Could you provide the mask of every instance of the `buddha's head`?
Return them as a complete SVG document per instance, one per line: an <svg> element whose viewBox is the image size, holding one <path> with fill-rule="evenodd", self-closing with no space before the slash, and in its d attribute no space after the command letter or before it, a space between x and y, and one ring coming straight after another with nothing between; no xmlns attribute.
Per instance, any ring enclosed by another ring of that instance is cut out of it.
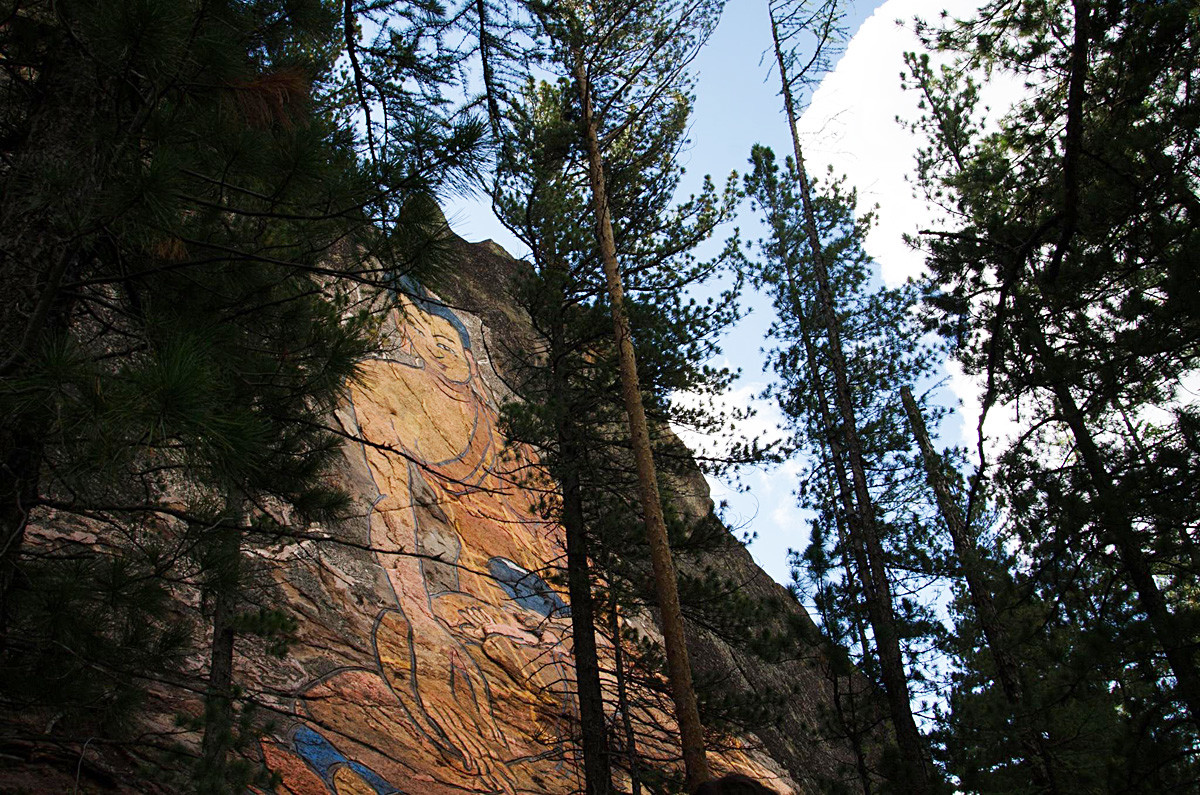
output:
<svg viewBox="0 0 1200 795"><path fill-rule="evenodd" d="M466 328L450 309L429 299L428 294L422 291L417 296L401 298L402 319L406 333L415 353L425 362L425 366L448 382L462 384L469 382L472 375L472 362L470 338Z"/></svg>

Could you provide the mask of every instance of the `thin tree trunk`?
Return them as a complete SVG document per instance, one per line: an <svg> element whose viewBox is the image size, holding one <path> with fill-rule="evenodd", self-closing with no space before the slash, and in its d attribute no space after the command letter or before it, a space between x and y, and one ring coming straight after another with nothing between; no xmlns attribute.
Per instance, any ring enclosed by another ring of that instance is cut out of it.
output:
<svg viewBox="0 0 1200 795"><path fill-rule="evenodd" d="M1034 762L1034 782L1054 794L1059 791L1049 750L1040 734L1028 725L1029 716L1021 713L1024 707L1024 695L1018 660L1014 654L1012 642L1000 621L991 590L987 583L973 535L954 495L951 486L942 469L942 459L933 448L923 416L908 385L901 388L902 402L921 454L928 481L933 489L941 513L949 531L957 559L986 642L996 665L998 679L1018 723L1017 730L1021 744Z"/></svg>
<svg viewBox="0 0 1200 795"><path fill-rule="evenodd" d="M851 617L862 652L862 662L874 665L870 657L870 647L865 627L860 611L855 611ZM851 565L850 559L843 555L844 570L848 586L853 589L848 592L852 599L857 596L863 581L863 574L856 575L855 569ZM845 548L850 547L850 538L858 538L856 534L847 532L841 517L835 517L839 543ZM856 583L860 588L855 588Z"/></svg>
<svg viewBox="0 0 1200 795"><path fill-rule="evenodd" d="M670 685L680 732L686 782L689 789L694 789L710 778L685 637L675 570L670 550L637 372L629 321L624 308L624 297L608 205L603 161L591 101L591 87L582 52L576 47L573 51L575 75L582 113L582 126L589 163L589 177L596 223L596 235L606 279L619 358L621 384L639 482L639 491L654 576L657 599L661 614Z"/></svg>
<svg viewBox="0 0 1200 795"><path fill-rule="evenodd" d="M632 722L625 671L624 655L616 594L610 581L610 628L614 649L614 661L618 700L618 708L622 717L622 727L625 737L628 770L631 780L631 795L641 795L641 783L638 761L636 737Z"/></svg>
<svg viewBox="0 0 1200 795"><path fill-rule="evenodd" d="M41 472L44 459L46 438L50 432L52 419L40 417L24 423L12 422L10 427L0 427L0 519L0 650L6 646L13 591L19 577L19 557L24 544L30 513L41 495ZM8 359L0 368L0 377L20 377L29 365L30 348L47 336L66 333L74 300L59 289L69 265L78 262L78 250L69 245L57 258L44 280L36 307L19 343Z"/></svg>
<svg viewBox="0 0 1200 795"><path fill-rule="evenodd" d="M209 531L216 536L212 541L214 553L212 577L210 581L214 603L212 623L213 633L210 655L209 679L205 699L205 719L200 768L202 783L218 792L225 778L228 753L233 745L233 663L236 634L235 621L240 601L242 514L240 507L222 518L217 527Z"/></svg>
<svg viewBox="0 0 1200 795"><path fill-rule="evenodd" d="M868 563L861 532L854 527L857 520L852 491L847 476L843 448L836 431L836 426L820 374L814 345L806 330L802 329L802 341L805 349L810 378L817 395L822 424L826 432L826 440L846 522L850 524L849 539L840 518L836 525L840 543L851 550L858 576L854 577L848 559L845 565L848 582L860 582L865 598L874 598L866 593L871 587ZM856 614L854 620L864 658L869 654L869 647L860 614ZM804 315L798 315L805 321ZM789 281L791 275L789 266Z"/></svg>
<svg viewBox="0 0 1200 795"><path fill-rule="evenodd" d="M0 650L6 646L13 591L19 577L19 557L24 544L30 513L41 495L41 472L44 459L46 438L50 432L52 420L40 417L22 424L14 423L8 428L0 428L0 444L4 445L0 464ZM63 295L58 284L66 272L65 263L75 261L78 253L73 250L61 255L47 278L30 326L25 333L30 335L13 354L0 376L5 378L9 371L19 377L28 363L28 348L47 334L65 333L74 299Z"/></svg>
<svg viewBox="0 0 1200 795"><path fill-rule="evenodd" d="M1119 559L1137 595L1139 605L1146 615L1176 680L1176 689L1187 708L1191 721L1200 728L1200 672L1197 668L1194 633L1183 627L1170 610L1156 580L1128 513L1122 507L1122 498L1104 462L1099 448L1068 385L1060 378L1054 378L1051 387L1074 439L1094 494L1107 541L1117 549ZM1042 365L1048 373L1055 370L1056 353L1042 340L1038 344Z"/></svg>
<svg viewBox="0 0 1200 795"><path fill-rule="evenodd" d="M595 636L594 615L587 547L578 475L568 463L561 485L563 493L563 523L566 537L568 578L577 687L580 712L585 791L589 795L606 795L612 791L610 764L607 745L607 736ZM564 445L560 434L560 442L565 458L576 453L569 441Z"/></svg>
<svg viewBox="0 0 1200 795"><path fill-rule="evenodd" d="M582 458L577 439L577 430L567 407L563 405L568 388L564 366L564 332L561 311L563 300L560 290L551 338L550 360L552 372L555 407L555 427L560 456L559 476L562 495L562 520L566 541L567 573L581 730L581 747L584 765L585 792L589 795L608 795L613 791L596 642L587 534L584 518L579 469Z"/></svg>
<svg viewBox="0 0 1200 795"><path fill-rule="evenodd" d="M995 603L981 567L977 549L949 483L941 469L942 461L932 446L923 417L909 387L905 386L901 388L902 401L922 457L928 481L933 489L940 511L949 531L960 570L967 584L970 597L986 641L996 663L998 678L1008 700L1014 706L1020 705L1024 697L1018 663L1012 652L999 618Z"/></svg>
<svg viewBox="0 0 1200 795"><path fill-rule="evenodd" d="M1063 172L1064 194L1059 237L1043 278L1049 284L1056 280L1068 246L1078 224L1079 194L1079 163L1083 146L1083 105L1086 94L1086 82L1088 67L1090 0L1072 0L1074 19L1067 102L1067 117L1063 142Z"/></svg>
<svg viewBox="0 0 1200 795"><path fill-rule="evenodd" d="M842 702L842 696L839 684L840 678L834 671L832 678L833 700L838 719L850 742L855 756L856 770L863 787L863 795L872 795L873 790L862 742L862 731L858 725L856 714L848 718ZM853 704L858 695L854 693L853 680L853 674L845 676L848 689L846 697Z"/></svg>
<svg viewBox="0 0 1200 795"><path fill-rule="evenodd" d="M0 197L0 247L12 261L32 266L33 273L22 274L22 280L30 279L35 282L29 305L16 315L27 319L2 329L5 336L0 378L20 378L31 364L37 346L53 335L65 333L75 300L73 293L64 293L62 287L78 269L82 256L78 234L65 239L54 237L45 213L68 207L77 219L88 219L108 160L92 151L78 151L76 132L97 112L96 98L83 96L67 70L47 68L36 74L35 102L25 124L16 129L16 138L7 142L11 153L6 165L4 192ZM0 428L0 546L0 650L6 645L12 595L19 576L18 560L24 544L29 515L40 493L45 444L53 419L11 424L8 417ZM56 195L51 205L32 211L8 192L16 186L35 180L48 162L61 163L64 152L74 153L79 163L92 163L96 167L66 195Z"/></svg>
<svg viewBox="0 0 1200 795"><path fill-rule="evenodd" d="M868 613L875 636L884 688L896 734L905 791L920 795L932 792L931 769L924 743L913 716L889 583L866 476L866 467L858 434L846 366L827 268L824 258L798 133L795 105L773 13L771 19L773 41L781 76L785 108L792 139L806 232L809 240L817 286L817 303L828 334L830 362L834 377L834 399L840 418L856 504L857 529L862 533L872 587L866 591Z"/></svg>
<svg viewBox="0 0 1200 795"><path fill-rule="evenodd" d="M833 468L842 508L842 516L835 518L839 541L845 548L849 548L854 561L854 568L850 564L849 559L844 559L848 584L859 583L865 599L875 598L867 593L871 588L868 559L862 541L862 533L855 528L857 518L852 491L846 470L844 449L836 429L836 425L821 377L814 343L807 329L802 327L801 335L811 382L816 393L822 425L826 433L826 443ZM871 652L860 614L856 613L853 620L865 660ZM793 308L803 327L809 320L797 303L793 301ZM794 278L789 263L787 276L790 285ZM843 517L850 526L848 534L842 522Z"/></svg>
<svg viewBox="0 0 1200 795"><path fill-rule="evenodd" d="M810 381L817 397L819 411L844 517L851 524L849 544L841 522L837 524L839 541L850 548L859 573L857 578L851 576L851 568L847 562L846 570L851 582L857 581L870 589L869 569L861 534L852 527L856 520L853 494L846 471L844 447L839 437L821 374L809 316L800 300L796 279L785 243L781 241L777 255L784 264L789 303L799 326L800 337L805 353ZM856 620L864 655L868 654L868 645L860 622Z"/></svg>

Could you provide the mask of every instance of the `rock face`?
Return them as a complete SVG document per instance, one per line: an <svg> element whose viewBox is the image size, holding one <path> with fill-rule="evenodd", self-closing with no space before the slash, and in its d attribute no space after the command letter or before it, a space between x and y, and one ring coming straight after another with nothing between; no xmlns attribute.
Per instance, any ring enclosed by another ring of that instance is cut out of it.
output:
<svg viewBox="0 0 1200 795"><path fill-rule="evenodd" d="M297 685L297 713L304 715L281 744L267 746L266 754L296 792L406 792L410 793L570 791L574 773L567 754L572 709L568 606L540 575L563 554L558 529L535 517L533 492L515 484L531 463L518 452L507 455L496 425L495 399L482 376L470 330L456 312L431 300L405 303L393 320L399 344L386 357L370 360L340 419L348 433L366 440L346 451L353 462L352 487L369 507L362 530L370 556L356 560L354 568L370 573L350 587L367 585L368 598L348 604L328 589L308 596L322 610L333 607L350 636L321 643L347 650L322 662L315 652L307 661L313 676ZM313 623L325 628L320 612Z"/></svg>
<svg viewBox="0 0 1200 795"><path fill-rule="evenodd" d="M277 739L263 743L264 758L284 778L283 793L567 793L579 790L581 770L571 742L576 728L568 605L546 578L564 555L561 529L538 518L528 472L537 470L531 453L506 446L495 424L504 389L500 374L507 345L530 333L505 293L520 266L491 243L473 245L455 240L461 266L441 297L405 301L388 326L397 343L388 354L370 361L339 419L347 433L367 441L348 445L344 485L368 507L357 528L339 528L353 544L321 551L322 559L297 557L279 571L280 585L305 615L303 644L293 655L289 688L297 695L282 711L295 716ZM844 748L810 746L805 729L828 697L824 680L803 660L769 666L703 630L691 638L698 673L736 692L797 692L780 725L753 735L726 737L712 762L718 770L738 770L770 783L782 793L811 791L814 776L830 776L847 755ZM744 549L730 538L715 555L685 565L718 567L760 601L775 600L804 625L808 616L756 567ZM699 472L683 485L685 512L699 518L713 510ZM639 718L667 730L641 751L670 759L673 747L667 710ZM645 616L630 619L652 635L657 631Z"/></svg>
<svg viewBox="0 0 1200 795"><path fill-rule="evenodd" d="M470 244L454 238L456 268L441 293L404 301L385 325L386 350L368 363L335 418L349 440L336 479L360 509L335 527L310 527L311 541L253 550L271 576L263 589L298 618L297 641L282 660L239 650L235 676L273 717L273 732L254 748L282 780L277 792L299 795L460 795L464 793L573 793L581 788L568 604L553 575L564 559L562 529L540 518L535 504L547 490L532 452L507 445L497 427L497 408L507 396L502 373L510 349L528 344L533 331L509 297L521 266L492 243ZM717 551L679 562L684 573L717 569L756 604L776 604L768 628L798 627L811 638L784 662L768 664L708 630L692 626L689 640L697 675L730 695L789 694L781 719L767 728L714 735L711 761L716 772L741 771L786 793L817 792L817 780L837 778L852 760L849 746L811 741L813 725L832 698L815 632L804 610L755 566L745 549L720 527ZM609 705L614 745L621 747L621 727L628 719L639 726L638 755L663 768L678 765L669 701L631 681L636 704L621 716ZM706 483L697 470L674 484L681 511L695 523L712 514ZM169 732L172 712L198 712L198 700L163 698L163 708L147 719ZM626 624L651 637L658 634L651 615L625 615ZM612 672L615 649L602 642L603 668ZM617 784L629 791L628 766L618 761ZM610 693L617 689L610 672L603 684Z"/></svg>

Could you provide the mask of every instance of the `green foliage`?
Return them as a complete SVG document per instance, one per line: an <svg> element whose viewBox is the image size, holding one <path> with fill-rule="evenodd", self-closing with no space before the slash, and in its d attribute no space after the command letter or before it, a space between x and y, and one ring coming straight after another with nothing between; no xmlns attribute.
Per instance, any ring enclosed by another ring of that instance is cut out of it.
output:
<svg viewBox="0 0 1200 795"><path fill-rule="evenodd" d="M1195 523L1196 451L1189 430L1195 410L1186 386L1196 371L1196 224L1197 104L1194 92L1200 29L1189 3L992 2L972 20L927 33L929 42L957 59L935 70L925 57L909 56L909 83L919 92L925 114L918 124L929 142L918 162L921 185L950 212L948 226L922 239L929 256L927 322L949 340L966 371L984 380L984 413L1002 402L1018 408L1026 432L993 462L981 450L975 504L991 494L1004 512L995 559L1015 572L1015 592L1004 598L1029 674L1024 686L1057 775L1057 792L1157 792L1194 787L1197 720L1195 561L1192 536ZM1039 791L1022 779L1022 750L1017 748L969 616L961 612L955 648L963 672L954 685L944 743L950 768L971 791ZM978 85L969 77L980 72L1019 75L1029 94L995 125L984 128Z"/></svg>
<svg viewBox="0 0 1200 795"><path fill-rule="evenodd" d="M585 191L587 163L579 139L573 87L565 77L556 83L530 81L507 105L505 121L519 145L506 151L493 197L502 220L531 248L532 271L520 287L518 301L527 309L539 338L510 370L512 385L520 399L505 406L506 433L512 439L535 447L554 482L578 478L598 605L618 603L622 614L635 616L655 603L628 442L607 295ZM651 420L670 537L675 553L687 559L728 542L728 532L716 519L688 523L671 507L682 477L696 475L690 455L666 429L671 422L717 432L733 419L679 406L671 398L680 391L699 396L698 405L727 387L733 374L703 364L715 355L717 334L735 318L738 280L728 267L735 242L714 262L699 261L690 253L732 212L737 193L732 182L721 195L707 179L700 194L679 203L673 198L682 173L676 157L683 142L691 99L678 91L641 110L607 147L606 183L616 245L626 284L626 310L631 320L644 401ZM783 642L756 626L772 607L750 601L716 571L698 572L680 579L681 598L690 621L744 647L780 658ZM651 639L627 633L614 637L610 626L597 627L625 652L622 675L641 685L639 698L658 702L635 704L639 722L669 704L663 650ZM768 725L783 702L779 694L732 695L723 681L701 682L701 706L712 727L721 730ZM614 750L613 761L639 766L642 783L653 788L664 760L651 757L635 761ZM722 277L731 285L719 297L700 302L685 292ZM564 506L553 493L543 503L543 513L559 521ZM622 749L638 742L636 737L616 738Z"/></svg>
<svg viewBox="0 0 1200 795"><path fill-rule="evenodd" d="M923 488L923 475L913 454L911 436L901 408L899 390L903 385L924 382L932 374L938 350L925 342L913 311L918 296L912 284L890 289L879 284L862 244L872 216L857 217L853 192L847 193L839 180L826 186L815 184L812 198L841 332L856 420L859 426L876 513L899 589L913 595L896 606L907 613L903 635L915 640L939 630L928 609L918 601L926 586L942 573L934 563L942 544L930 526L934 514ZM841 494L829 441L839 426L832 415L832 376L826 335L820 322L809 241L804 231L798 179L790 157L781 171L770 148L754 147L745 189L764 215L771 236L759 243L759 258L750 267L755 282L770 292L777 314L769 333L776 342L769 356L780 382L768 392L779 404L792 432L786 453L805 453L808 461L795 491L801 505L815 513L808 548L793 555L797 588L813 598L823 627L831 641L857 649L864 671L875 670L870 650L862 648L866 618Z"/></svg>
<svg viewBox="0 0 1200 795"><path fill-rule="evenodd" d="M43 727L57 743L127 732L149 681L188 683L187 655L205 656L201 618L213 623L213 636L261 638L264 653L282 653L294 623L285 614L258 604L263 574L243 558L244 545L288 537L291 520L337 517L348 500L326 482L342 441L325 423L374 341L375 313L400 274L436 271L443 223L432 196L472 171L483 129L477 121L448 118L448 104L436 96L450 52L418 47L426 31L441 24L434 6L394 22L349 75L334 68L347 46L360 47L338 6L316 0L197 3L131 0L113 3L9 3L0 33L0 191L0 275L13 287L0 304L0 668L0 697ZM203 729L224 751L247 750L262 723L234 682L216 682L215 652ZM253 778L244 761L222 759L204 768L213 788L238 788ZM356 124L365 81L387 108L387 128ZM220 696L244 702L233 712L219 710Z"/></svg>
<svg viewBox="0 0 1200 795"><path fill-rule="evenodd" d="M189 647L195 623L178 612L163 576L171 564L156 549L146 548L143 555L104 556L80 554L77 547L72 555L56 555L30 561L23 572L28 579L12 609L23 619L9 639L4 668L5 710L29 714L51 704L56 708L48 734L57 730L74 733L80 723L107 737L127 739L135 733L139 711L145 704L144 673L179 668Z"/></svg>
<svg viewBox="0 0 1200 795"><path fill-rule="evenodd" d="M235 688L233 695L240 703L235 720L219 729L219 744L229 755L229 759L219 766L193 765L188 778L179 777L170 767L185 767L187 763L186 755L166 756L167 780L162 783L171 783L184 790L193 791L200 795L220 795L245 792L251 787L270 789L279 784L279 774L266 768L255 760L255 752L262 737L275 730L275 723L269 718L264 719L254 700L246 699L240 688ZM207 713L193 718L181 718L176 722L180 728L194 732L213 732L213 715ZM164 772L158 771L156 777L164 776Z"/></svg>
<svg viewBox="0 0 1200 795"><path fill-rule="evenodd" d="M667 709L663 650L618 620L653 603L602 270L590 210L577 69L588 82L643 395L652 426L671 544L687 559L726 541L720 522L683 520L692 463L667 426L713 433L741 420L699 408L728 387L734 374L710 367L719 333L737 318L739 241L709 262L691 253L735 210L737 184L676 200L694 86L686 71L722 11L719 0L479 3L246 1L7 2L0 17L0 408L0 699L4 728L65 744L136 737L152 681L206 694L179 727L207 738L193 788L210 793L273 785L250 751L268 725L249 690L215 673L235 641L264 655L286 654L296 620L271 602L269 571L246 551L290 536L297 520L339 517L348 499L327 481L342 441L325 422L377 338L379 309L405 274L432 280L448 265L437 193L468 187L487 164L483 120L455 106L468 56L480 57L496 170L492 193L497 213L533 252L519 298L539 336L532 350L511 351L515 401L503 410L508 436L536 448L552 482L576 481L588 541L603 632L627 654L622 674L645 695L644 714ZM768 223L750 278L775 301L772 395L789 419L787 452L808 455L796 496L812 512L810 545L794 555L796 589L810 596L832 647L824 663L834 697L816 732L854 745L862 784L879 781L882 713L870 680L880 677L839 458L833 355L820 312L814 255L826 264L868 482L912 682L936 686L922 665L935 643L956 665L934 737L943 766L964 792L1163 792L1195 789L1200 701L1199 413L1188 390L1200 365L1197 291L1200 19L1189 2L992 0L971 20L921 32L954 61L942 68L911 55L907 80L921 97L919 184L950 214L947 227L923 238L931 274L923 286L881 287L862 248L871 215L858 216L853 192L834 178L811 186L820 253L805 232L799 168L756 146L744 186ZM942 353L924 333L936 331L968 372L985 382L984 415L1002 403L1019 408L1026 432L992 461L985 453L964 491L973 527L983 528L980 564L1022 665L1022 711L1003 693L971 599L955 584L947 634L925 594L957 576L899 403L900 386L925 386ZM679 578L689 620L772 661L795 655L796 634L763 630L778 606L750 601L722 572L696 570ZM826 70L843 34L840 2L771 2L790 91L798 95ZM769 724L783 694L733 698L717 680L699 682L706 719L719 730ZM1026 81L1028 96L995 125L983 124L979 80L1003 72ZM676 787L660 758L638 773L648 788ZM537 473L543 515L558 519L564 503ZM708 301L688 296L703 284L722 286ZM717 469L758 453L747 443ZM632 760L635 734L612 740ZM1053 781L1034 781L1036 753ZM215 672L196 682L197 657ZM799 57L810 34L816 58Z"/></svg>

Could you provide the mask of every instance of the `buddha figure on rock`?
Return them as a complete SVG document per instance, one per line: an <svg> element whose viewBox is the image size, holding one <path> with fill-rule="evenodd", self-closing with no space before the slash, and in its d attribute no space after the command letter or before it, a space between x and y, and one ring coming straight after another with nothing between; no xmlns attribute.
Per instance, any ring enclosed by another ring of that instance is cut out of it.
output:
<svg viewBox="0 0 1200 795"><path fill-rule="evenodd" d="M306 685L297 704L308 720L292 728L288 745L263 746L269 764L284 777L284 792L441 794L471 792L502 793L571 791L577 774L564 755L574 711L568 647L569 608L537 573L562 556L560 528L537 517L536 494L521 486L533 463L518 451L506 450L496 428L495 406L478 371L467 329L452 311L421 292L413 299L403 299L395 321L403 336L400 352L365 362L363 377L351 387L352 408L368 471L378 492L368 518L370 543L390 589L390 603L375 616L371 642L374 666L340 668Z"/></svg>

